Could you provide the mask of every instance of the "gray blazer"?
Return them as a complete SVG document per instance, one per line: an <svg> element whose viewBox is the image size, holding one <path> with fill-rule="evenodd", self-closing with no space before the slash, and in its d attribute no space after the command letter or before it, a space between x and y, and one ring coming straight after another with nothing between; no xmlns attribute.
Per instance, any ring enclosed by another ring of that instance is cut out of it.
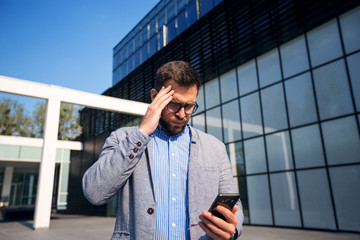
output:
<svg viewBox="0 0 360 240"><path fill-rule="evenodd" d="M83 191L86 198L94 205L101 205L110 201L115 194L119 191L118 211L112 239L154 239L156 206L153 182L153 150L151 138L142 134L136 126L117 129L107 139L98 160L85 173L82 180ZM189 224L199 223L199 216L203 210L207 210L218 193L233 193L237 192L231 170L229 161L224 144L214 137L194 128L190 127L191 135L191 141L188 180ZM189 228L191 239L211 239L199 226ZM239 200L237 214L238 220L237 233L238 238L242 232L243 214L242 207Z"/></svg>

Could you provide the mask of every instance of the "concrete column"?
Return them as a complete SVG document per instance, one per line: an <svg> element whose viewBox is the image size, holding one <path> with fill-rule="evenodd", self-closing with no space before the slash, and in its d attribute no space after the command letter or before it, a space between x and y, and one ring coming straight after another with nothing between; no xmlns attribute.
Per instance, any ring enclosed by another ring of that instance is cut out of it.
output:
<svg viewBox="0 0 360 240"><path fill-rule="evenodd" d="M56 145L58 132L59 120L60 106L61 102L59 98L57 97L58 93L52 88L52 93L50 98L48 99L47 106L44 134L43 143L42 158L40 164L39 174L38 185L35 208L34 220L34 224L33 226L35 230L41 228L49 228L50 222L51 213L52 195L53 189L54 177L56 154Z"/></svg>
<svg viewBox="0 0 360 240"><path fill-rule="evenodd" d="M1 196L2 196L2 201L4 201L9 202L11 187L13 173L13 169L15 169L11 166L6 166L5 171L3 185Z"/></svg>

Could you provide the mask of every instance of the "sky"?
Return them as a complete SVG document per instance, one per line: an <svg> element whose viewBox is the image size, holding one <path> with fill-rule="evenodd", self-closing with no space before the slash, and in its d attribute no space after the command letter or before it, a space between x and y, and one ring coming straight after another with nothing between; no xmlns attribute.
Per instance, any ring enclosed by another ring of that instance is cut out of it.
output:
<svg viewBox="0 0 360 240"><path fill-rule="evenodd" d="M120 41L160 0L24 0L0 0L0 75L65 87L88 92L100 94L112 86L112 59L113 49Z"/></svg>

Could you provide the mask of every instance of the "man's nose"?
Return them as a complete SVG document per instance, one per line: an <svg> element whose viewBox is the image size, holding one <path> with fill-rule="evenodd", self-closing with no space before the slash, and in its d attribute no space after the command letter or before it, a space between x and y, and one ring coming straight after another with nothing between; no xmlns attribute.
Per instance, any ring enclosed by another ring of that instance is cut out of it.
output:
<svg viewBox="0 0 360 240"><path fill-rule="evenodd" d="M180 107L182 108L176 113L176 117L177 116L182 119L186 117L184 116L186 116L184 107Z"/></svg>

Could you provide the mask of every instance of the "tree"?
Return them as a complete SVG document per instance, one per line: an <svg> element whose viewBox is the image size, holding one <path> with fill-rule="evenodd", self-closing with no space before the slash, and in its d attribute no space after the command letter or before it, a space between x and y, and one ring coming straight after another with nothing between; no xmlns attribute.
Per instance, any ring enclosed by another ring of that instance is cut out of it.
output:
<svg viewBox="0 0 360 240"><path fill-rule="evenodd" d="M80 107L74 104L62 103L60 113L59 124L58 139L63 140L72 140L79 136L82 132L82 128L79 123L79 113Z"/></svg>
<svg viewBox="0 0 360 240"><path fill-rule="evenodd" d="M3 98L0 102L0 134L3 135L24 136L25 137L35 137L32 133L32 120L27 115L22 104L15 100L8 98Z"/></svg>
<svg viewBox="0 0 360 240"><path fill-rule="evenodd" d="M7 135L42 138L44 133L44 128L46 112L46 102L38 102L32 113L32 117L29 117L25 111L23 105L16 100L8 98L4 98L0 100L0 135ZM82 129L79 123L79 114L80 106L71 104L63 103L60 109L59 123L58 140L72 140L79 136L82 132Z"/></svg>
<svg viewBox="0 0 360 240"><path fill-rule="evenodd" d="M75 105L66 103L62 103L60 110L59 122L58 139L61 140L72 140L79 136L82 132L82 128L79 123L79 113L80 107ZM46 109L46 103L38 103L36 108L33 112L33 117L35 125L34 128L41 138L43 137Z"/></svg>

